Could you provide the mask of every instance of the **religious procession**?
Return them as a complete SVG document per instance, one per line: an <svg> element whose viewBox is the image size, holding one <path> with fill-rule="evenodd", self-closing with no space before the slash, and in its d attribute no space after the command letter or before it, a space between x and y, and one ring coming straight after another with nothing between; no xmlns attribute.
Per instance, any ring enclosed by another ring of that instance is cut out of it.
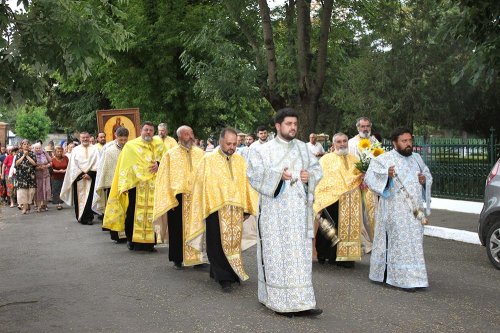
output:
<svg viewBox="0 0 500 333"><path fill-rule="evenodd" d="M258 301L276 314L287 317L321 315L323 311L316 303L312 272L313 263L334 265L351 269L365 255L371 255L369 280L411 292L429 287L423 249L423 232L430 210L432 176L419 154L413 152L412 131L406 128L395 128L390 138L394 148L386 153L373 133L370 118L361 117L355 122L359 134L349 139L345 133L334 133L331 148L326 151L312 132L308 144L296 138L300 121L298 113L292 107L277 110L274 120L276 136L270 140L266 126L259 126L254 134L247 135L227 126L221 130L216 148L210 139L207 146L196 140L192 128L187 125L180 126L175 132L177 140L168 135L167 123L158 124L156 136L154 123L146 121L141 124L139 137L129 140L129 129L119 126L114 129L113 140L106 143L106 133L98 133L97 141L87 132L81 132L76 146L65 144L66 154L61 146L43 148L40 142L32 145L25 139L19 148L10 146L2 158L2 178L7 186L5 196L13 208L16 200L23 214L29 213L33 203L39 213L47 210L47 201L51 199L60 211L63 202L74 208L76 221L83 225L93 225L95 217L102 222L102 232L109 232L111 240L131 251L155 252L156 244L168 244L168 258L175 270L207 267L211 278L227 293L234 292L237 286L250 278L258 280ZM245 270L241 252L251 249L256 252L258 276L250 277Z"/></svg>

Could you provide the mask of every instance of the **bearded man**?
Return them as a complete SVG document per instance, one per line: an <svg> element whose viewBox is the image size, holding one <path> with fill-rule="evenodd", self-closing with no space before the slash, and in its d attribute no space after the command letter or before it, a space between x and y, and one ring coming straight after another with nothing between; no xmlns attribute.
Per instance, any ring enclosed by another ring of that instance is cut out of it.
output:
<svg viewBox="0 0 500 333"><path fill-rule="evenodd" d="M413 136L411 130L406 128L396 128L391 135L391 139L394 149L371 160L365 179L366 185L380 196L374 242L371 257L369 278L374 281L386 283L412 292L419 288L424 288L428 286L428 282L423 250L424 225L426 221L425 214L430 214L430 202L432 179L431 173L420 156L413 152ZM424 215L424 202L426 202L426 207Z"/></svg>
<svg viewBox="0 0 500 333"><path fill-rule="evenodd" d="M237 142L237 132L231 128L226 128L221 131L219 138L220 147L212 153L204 155L198 166L193 180L191 212L187 237L188 245L202 253L205 248L204 241L206 236L206 251L210 265L210 276L219 283L224 292L232 292L234 283L247 280L248 276L244 269L241 252L242 248L243 220L245 214L255 215L256 199L256 194L250 186L246 173L246 164L242 156L235 154Z"/></svg>
<svg viewBox="0 0 500 333"><path fill-rule="evenodd" d="M322 168L323 176L316 188L315 195L314 210L316 214L320 214L330 223L334 223L337 230L337 237L338 243L333 244L321 226L317 229L315 246L319 263L325 263L327 259L330 264L335 264L349 268L354 267L354 262L361 260L362 252L361 244L363 233L361 193L360 186L362 182L362 175L356 167L357 157L348 153L348 137L343 133L336 133L333 137L334 152L324 155L319 162Z"/></svg>
<svg viewBox="0 0 500 333"><path fill-rule="evenodd" d="M156 238L153 228L153 208L155 193L155 181L159 162L165 150L164 142L159 137L154 137L154 124L146 120L141 127L141 136L126 143L119 156L104 216L103 227L118 232L125 231L128 250L140 250L153 252Z"/></svg>
<svg viewBox="0 0 500 333"><path fill-rule="evenodd" d="M93 225L94 214L91 208L95 183L98 158L99 158L99 152L96 146L90 144L90 134L87 132L80 132L80 140L81 144L76 147L72 150L61 190L60 198L68 205L74 205L77 221L82 224Z"/></svg>
<svg viewBox="0 0 500 333"><path fill-rule="evenodd" d="M190 265L197 265L203 263L203 253L196 250L188 245L185 241L189 227L189 216L191 204L191 193L194 175L197 167L204 154L203 150L194 145L194 134L192 129L185 125L178 128L176 133L179 140L179 145L171 149L162 157L156 179L155 186L156 190L155 194L153 220L158 233L162 239L166 238L166 226L163 217L167 216L169 247L169 261L174 262L174 269L183 269L183 264Z"/></svg>
<svg viewBox="0 0 500 333"><path fill-rule="evenodd" d="M298 124L298 113L289 107L278 111L274 120L277 136L273 140L250 149L248 160L248 174L252 187L259 193L258 238L257 246L258 282L258 297L260 302L278 314L289 317L298 316L317 316L323 312L317 308L312 282L312 266L313 214L312 208L315 188L322 176L322 171L317 159L302 141L296 139Z"/></svg>

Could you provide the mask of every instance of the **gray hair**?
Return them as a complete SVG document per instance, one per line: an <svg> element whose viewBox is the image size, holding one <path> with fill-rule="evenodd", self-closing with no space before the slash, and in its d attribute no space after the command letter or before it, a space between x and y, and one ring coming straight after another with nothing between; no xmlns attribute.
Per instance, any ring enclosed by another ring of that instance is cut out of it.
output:
<svg viewBox="0 0 500 333"><path fill-rule="evenodd" d="M37 148L40 147L41 149L42 145L38 142L34 144L33 143L33 148Z"/></svg>
<svg viewBox="0 0 500 333"><path fill-rule="evenodd" d="M123 127L118 127L115 132L117 138L118 137L122 137L126 136L127 137L129 136L129 132L127 128Z"/></svg>
<svg viewBox="0 0 500 333"><path fill-rule="evenodd" d="M168 130L168 127L166 123L160 123L159 125L158 123L158 128L162 128L166 130Z"/></svg>
<svg viewBox="0 0 500 333"><path fill-rule="evenodd" d="M367 121L371 124L369 125L372 125L372 123L370 119L366 117L361 117L357 119L356 123L356 127L359 128L360 124L360 121Z"/></svg>
<svg viewBox="0 0 500 333"><path fill-rule="evenodd" d="M342 136L344 136L348 138L348 137L345 133L341 132L337 132L339 133L335 133L332 138L332 142L335 142L336 138Z"/></svg>
<svg viewBox="0 0 500 333"><path fill-rule="evenodd" d="M192 130L191 127L190 127L186 125L184 125L180 126L176 131L176 134L178 138L179 138L182 132L186 130Z"/></svg>

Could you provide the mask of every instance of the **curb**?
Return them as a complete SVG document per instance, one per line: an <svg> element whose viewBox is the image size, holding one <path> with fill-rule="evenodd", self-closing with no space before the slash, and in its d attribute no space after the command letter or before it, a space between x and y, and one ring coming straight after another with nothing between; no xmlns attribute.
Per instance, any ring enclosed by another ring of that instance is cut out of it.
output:
<svg viewBox="0 0 500 333"><path fill-rule="evenodd" d="M463 230L448 228L433 226L424 226L424 235L434 237L445 239L458 241L476 245L481 245L479 238L477 233Z"/></svg>

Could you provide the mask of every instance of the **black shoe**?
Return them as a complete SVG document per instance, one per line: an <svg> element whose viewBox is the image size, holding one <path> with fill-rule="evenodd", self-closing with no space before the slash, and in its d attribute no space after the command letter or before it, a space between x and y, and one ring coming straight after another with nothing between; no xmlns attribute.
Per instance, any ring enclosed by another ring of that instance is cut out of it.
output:
<svg viewBox="0 0 500 333"><path fill-rule="evenodd" d="M174 264L173 268L177 270L182 270L185 268L183 267L181 262L174 262Z"/></svg>
<svg viewBox="0 0 500 333"><path fill-rule="evenodd" d="M322 314L323 312L323 310L318 308L314 308L316 309L311 309L303 311L297 312L296 311L295 316L305 316L314 317Z"/></svg>
<svg viewBox="0 0 500 333"><path fill-rule="evenodd" d="M93 225L93 220L89 220L85 223L88 225Z"/></svg>
<svg viewBox="0 0 500 333"><path fill-rule="evenodd" d="M342 267L347 268L354 268L355 264L355 262L353 261L339 261L335 263L338 264L336 265Z"/></svg>
<svg viewBox="0 0 500 333"><path fill-rule="evenodd" d="M318 263L324 265L326 261L326 259L324 258L318 257Z"/></svg>
<svg viewBox="0 0 500 333"><path fill-rule="evenodd" d="M134 246L133 242L127 241L127 247L130 251L134 250Z"/></svg>
<svg viewBox="0 0 500 333"><path fill-rule="evenodd" d="M286 317L291 318L295 315L295 312L281 312L275 311L276 314L282 316Z"/></svg>
<svg viewBox="0 0 500 333"><path fill-rule="evenodd" d="M192 267L195 269L204 269L209 267L210 266L206 263L201 264L195 265Z"/></svg>
<svg viewBox="0 0 500 333"><path fill-rule="evenodd" d="M225 281L219 281L220 286L221 284L222 291L226 293L230 293L233 289L230 281L229 281L223 280Z"/></svg>
<svg viewBox="0 0 500 333"><path fill-rule="evenodd" d="M400 289L406 292L410 292L411 293L416 292L416 288L402 288Z"/></svg>

